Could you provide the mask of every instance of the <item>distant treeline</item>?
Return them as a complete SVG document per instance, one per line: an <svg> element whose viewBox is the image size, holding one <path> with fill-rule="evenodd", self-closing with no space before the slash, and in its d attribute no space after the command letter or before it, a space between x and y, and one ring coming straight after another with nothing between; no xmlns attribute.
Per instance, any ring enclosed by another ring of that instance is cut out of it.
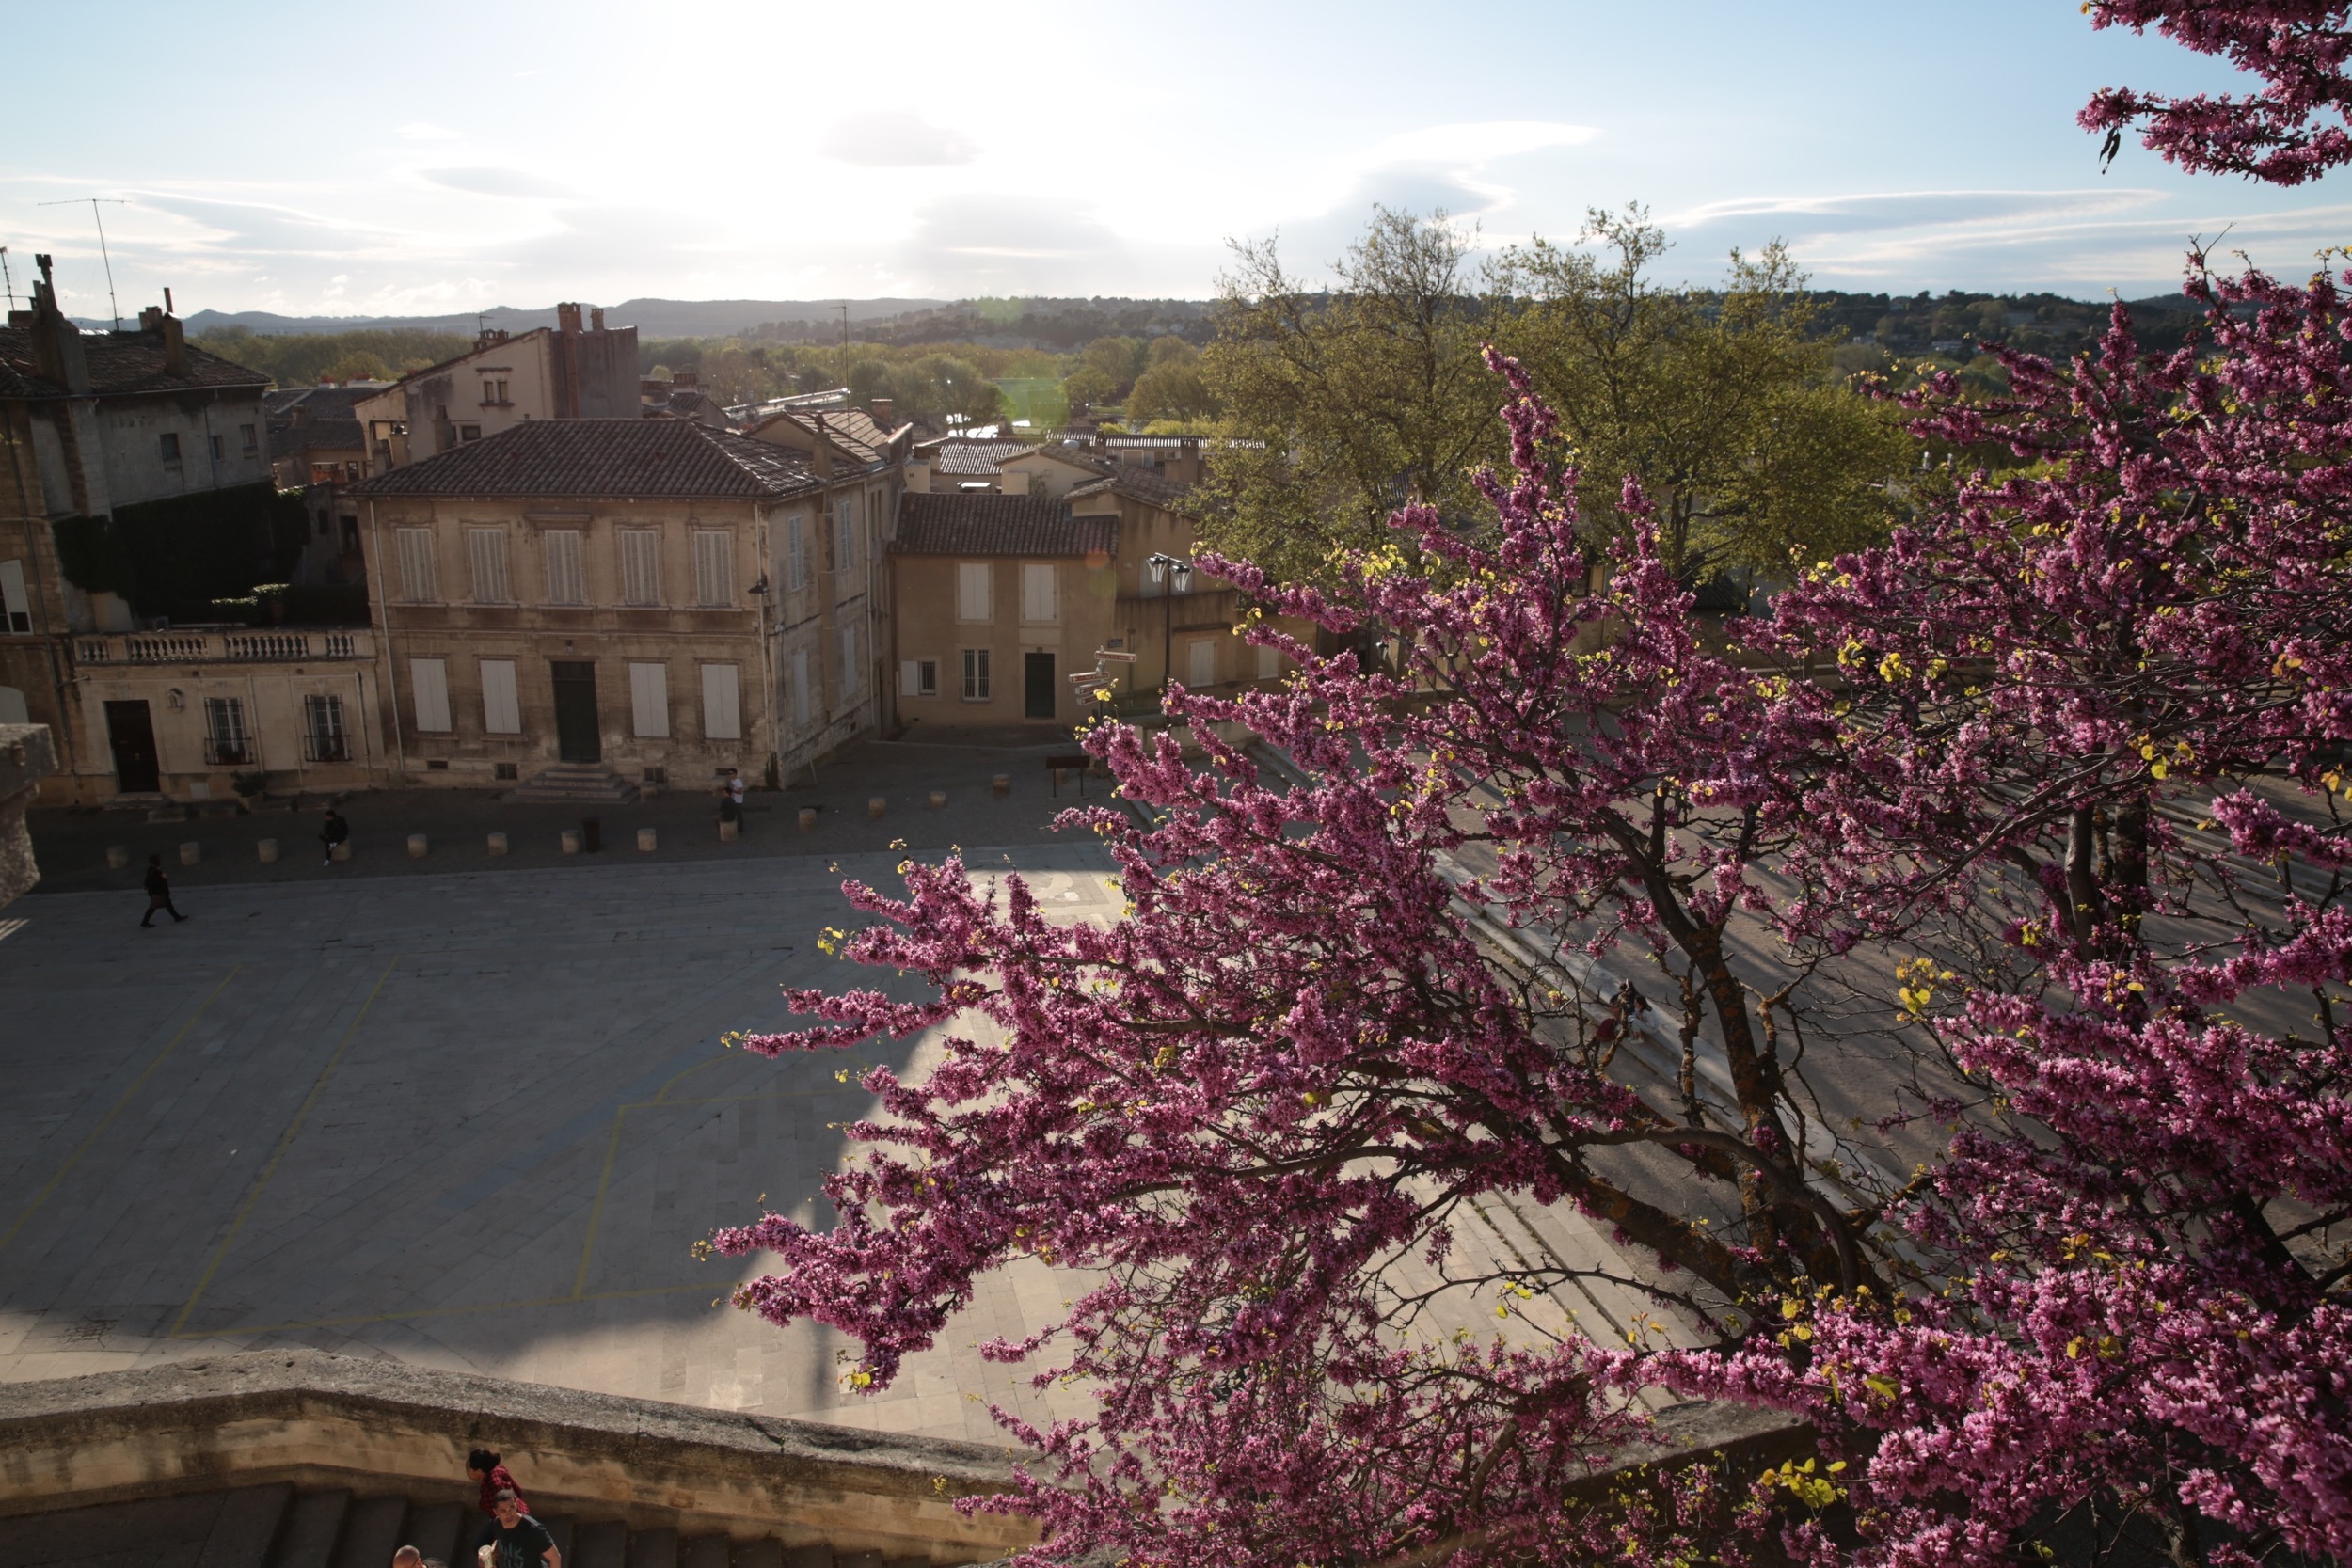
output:
<svg viewBox="0 0 2352 1568"><path fill-rule="evenodd" d="M472 348L474 340L461 335L416 329L365 329L328 334L260 335L239 325L189 339L194 344L230 361L268 374L279 387L313 386L323 379L341 381L391 378L447 360Z"/></svg>

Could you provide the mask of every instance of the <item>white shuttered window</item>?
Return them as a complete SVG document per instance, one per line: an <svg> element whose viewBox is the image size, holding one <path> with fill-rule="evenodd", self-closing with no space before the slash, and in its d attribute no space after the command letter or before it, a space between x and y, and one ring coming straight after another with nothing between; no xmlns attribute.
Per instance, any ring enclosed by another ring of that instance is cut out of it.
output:
<svg viewBox="0 0 2352 1568"><path fill-rule="evenodd" d="M521 733L516 660L484 659L480 663L485 733L511 735Z"/></svg>
<svg viewBox="0 0 2352 1568"><path fill-rule="evenodd" d="M988 562L959 562L957 569L957 618L964 622L986 622L993 619L992 590L992 565Z"/></svg>
<svg viewBox="0 0 2352 1568"><path fill-rule="evenodd" d="M739 739L742 736L738 666L731 664L705 664L701 665L704 736L706 739Z"/></svg>
<svg viewBox="0 0 2352 1568"><path fill-rule="evenodd" d="M791 682L794 720L797 726L807 726L812 717L808 652L806 648L795 649L792 657Z"/></svg>
<svg viewBox="0 0 2352 1568"><path fill-rule="evenodd" d="M845 626L839 628L840 668L839 689L845 702L859 690L862 685L858 654L857 631L855 626Z"/></svg>
<svg viewBox="0 0 2352 1568"><path fill-rule="evenodd" d="M692 535L696 594L696 604L705 607L725 607L734 604L732 533L723 531L697 529Z"/></svg>
<svg viewBox="0 0 2352 1568"><path fill-rule="evenodd" d="M834 561L836 570L845 572L853 569L857 563L857 542L853 520L853 502L851 498L844 497L834 502L835 550Z"/></svg>
<svg viewBox="0 0 2352 1568"><path fill-rule="evenodd" d="M797 514L788 517L787 527L788 588L794 592L807 587L807 517Z"/></svg>
<svg viewBox="0 0 2352 1568"><path fill-rule="evenodd" d="M623 577L623 603L633 606L652 606L661 603L659 564L660 532L654 530L618 530Z"/></svg>
<svg viewBox="0 0 2352 1568"><path fill-rule="evenodd" d="M629 670L634 736L641 737L667 737L670 733L666 663L630 662Z"/></svg>
<svg viewBox="0 0 2352 1568"><path fill-rule="evenodd" d="M511 602L507 562L507 546L505 530L494 528L469 528L467 536L472 588L472 601L478 604L505 604Z"/></svg>
<svg viewBox="0 0 2352 1568"><path fill-rule="evenodd" d="M1049 624L1057 620L1057 567L1051 563L1026 563L1022 566L1022 619L1024 623Z"/></svg>
<svg viewBox="0 0 2352 1568"><path fill-rule="evenodd" d="M445 659L415 657L409 660L416 728L421 732L444 733L453 730L447 686L447 663Z"/></svg>
<svg viewBox="0 0 2352 1568"><path fill-rule="evenodd" d="M1216 684L1216 673L1217 644L1214 641L1200 640L1189 643L1186 685L1196 688L1205 688Z"/></svg>
<svg viewBox="0 0 2352 1568"><path fill-rule="evenodd" d="M576 530L553 530L544 535L547 579L547 602L552 605L580 605L585 602L582 564L581 533Z"/></svg>
<svg viewBox="0 0 2352 1568"><path fill-rule="evenodd" d="M421 527L404 527L395 530L403 599L410 603L435 603L440 600L432 530Z"/></svg>
<svg viewBox="0 0 2352 1568"><path fill-rule="evenodd" d="M1280 673L1280 652L1271 645L1262 645L1256 650L1258 678L1263 680L1279 678Z"/></svg>

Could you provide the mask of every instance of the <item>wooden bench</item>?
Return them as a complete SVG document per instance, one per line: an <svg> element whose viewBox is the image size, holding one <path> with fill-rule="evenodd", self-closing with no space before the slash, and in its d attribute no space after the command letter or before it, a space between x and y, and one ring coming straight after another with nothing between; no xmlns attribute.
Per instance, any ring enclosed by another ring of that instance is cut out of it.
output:
<svg viewBox="0 0 2352 1568"><path fill-rule="evenodd" d="M1084 783L1087 771L1093 766L1093 759L1086 753L1066 753L1047 756L1045 766L1051 774L1052 791L1057 798L1065 771L1073 770L1077 771L1080 795L1084 797Z"/></svg>

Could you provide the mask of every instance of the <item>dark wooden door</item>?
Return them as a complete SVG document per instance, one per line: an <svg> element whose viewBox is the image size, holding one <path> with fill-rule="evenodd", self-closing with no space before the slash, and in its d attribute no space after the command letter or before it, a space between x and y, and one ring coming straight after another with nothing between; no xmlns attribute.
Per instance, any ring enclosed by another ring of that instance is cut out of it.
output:
<svg viewBox="0 0 2352 1568"><path fill-rule="evenodd" d="M551 669L560 760L571 763L596 763L601 760L599 722L597 713L594 662L584 661L551 661Z"/></svg>
<svg viewBox="0 0 2352 1568"><path fill-rule="evenodd" d="M1025 655L1025 714L1030 719L1052 719L1057 715L1056 656L1050 652L1030 651Z"/></svg>
<svg viewBox="0 0 2352 1568"><path fill-rule="evenodd" d="M123 794L154 793L160 790L159 766L149 705L145 700L105 701L104 707L119 790Z"/></svg>

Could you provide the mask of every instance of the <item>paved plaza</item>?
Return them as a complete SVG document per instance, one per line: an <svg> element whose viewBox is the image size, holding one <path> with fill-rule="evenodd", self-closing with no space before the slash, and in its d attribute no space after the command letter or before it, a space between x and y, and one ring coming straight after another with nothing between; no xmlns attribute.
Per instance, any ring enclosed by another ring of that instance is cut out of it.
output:
<svg viewBox="0 0 2352 1568"><path fill-rule="evenodd" d="M843 1390L840 1337L806 1324L781 1331L724 1302L757 1260L695 1259L693 1243L770 1205L812 1221L828 1216L811 1198L844 1149L834 1126L870 1110L838 1057L766 1059L723 1047L723 1034L785 1025L779 988L871 980L818 951L817 933L851 914L837 890L845 876L891 881L890 834L926 826L911 812L904 820L838 819L836 853L743 852L724 859L606 854L590 863L433 871L387 861L394 875L309 875L274 881L174 877L186 925L139 929L136 886L32 894L0 919L0 1380L56 1377L226 1351L296 1345L628 1395L944 1436L993 1441L992 1400L1034 1418L1074 1412L1026 1388L1024 1370L983 1363L975 1346L1049 1323L1084 1281L1029 1259L985 1281L971 1310L882 1398ZM1099 847L1041 831L1054 804L1039 782L968 823L1004 842L965 849L975 874L1021 869L1061 919L1115 919L1120 902ZM1575 1216L1498 1214L1491 1257L1604 1247ZM930 1041L861 1053L920 1072ZM1634 1303L1596 1298L1583 1307L1617 1318ZM1491 1305L1469 1304L1461 1321L1494 1324Z"/></svg>

